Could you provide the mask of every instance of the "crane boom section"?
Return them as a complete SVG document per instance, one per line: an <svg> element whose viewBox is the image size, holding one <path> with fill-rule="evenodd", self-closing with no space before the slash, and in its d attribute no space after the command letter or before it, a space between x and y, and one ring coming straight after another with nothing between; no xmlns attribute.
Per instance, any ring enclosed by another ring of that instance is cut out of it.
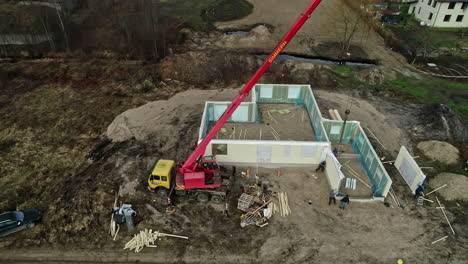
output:
<svg viewBox="0 0 468 264"><path fill-rule="evenodd" d="M246 98L253 87L290 41L295 36L297 32L303 25L321 2L323 0L313 0L311 3L300 16L286 34L262 65L251 78L235 98L215 124L212 128L181 167L181 173L189 172L195 168L197 159L204 154L207 146L232 115L237 108L244 100Z"/></svg>

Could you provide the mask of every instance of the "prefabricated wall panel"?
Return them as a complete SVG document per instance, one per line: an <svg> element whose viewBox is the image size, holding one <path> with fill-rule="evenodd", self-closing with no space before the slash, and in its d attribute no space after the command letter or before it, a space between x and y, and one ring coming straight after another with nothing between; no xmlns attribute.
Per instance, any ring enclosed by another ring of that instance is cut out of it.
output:
<svg viewBox="0 0 468 264"><path fill-rule="evenodd" d="M418 185L423 183L426 177L412 156L408 151L405 146L401 146L400 150L394 165L400 173L414 194L418 186Z"/></svg>
<svg viewBox="0 0 468 264"><path fill-rule="evenodd" d="M349 143L351 139L355 137L359 130L359 124L361 124L357 121L347 121L343 132L343 128L344 123L343 121L331 120L323 119L323 125L326 132L330 141L333 142L339 142L340 140L341 135L342 137L342 142L345 143Z"/></svg>
<svg viewBox="0 0 468 264"><path fill-rule="evenodd" d="M227 144L227 155L216 155L217 162L223 165L232 165L255 164L261 167L301 166L305 166L316 165L320 163L322 154L325 148L329 148L327 143L321 142L266 141L240 140L213 140L208 146L205 153L207 155L213 155L213 145Z"/></svg>
<svg viewBox="0 0 468 264"><path fill-rule="evenodd" d="M392 182L379 157L376 153L366 135L361 127L359 125L359 131L353 139L353 143L351 145L355 153L359 155L361 165L365 171L371 182L374 193L374 196L379 196L386 197L390 188Z"/></svg>
<svg viewBox="0 0 468 264"><path fill-rule="evenodd" d="M227 108L231 102L211 102L209 101L205 103L201 124L199 131L199 142L205 137L208 132L208 129L210 125L210 122L214 122L218 120ZM253 123L258 122L258 109L256 103L246 102L242 102L239 106L228 121L229 122Z"/></svg>
<svg viewBox="0 0 468 264"><path fill-rule="evenodd" d="M340 173L339 172L340 168L336 166L334 161L332 157L328 154L326 157L326 162L327 166L325 167L325 171L326 175L330 188L336 191L339 190L340 184L341 184L341 180Z"/></svg>

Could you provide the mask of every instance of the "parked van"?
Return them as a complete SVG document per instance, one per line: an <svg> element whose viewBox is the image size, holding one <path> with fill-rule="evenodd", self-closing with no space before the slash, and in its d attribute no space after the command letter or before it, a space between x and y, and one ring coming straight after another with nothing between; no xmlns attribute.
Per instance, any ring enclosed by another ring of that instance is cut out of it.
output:
<svg viewBox="0 0 468 264"><path fill-rule="evenodd" d="M12 211L0 214L0 237L2 237L19 231L24 229L33 227L36 223L40 223L42 217L42 213L38 209L32 208L31 209L23 210Z"/></svg>

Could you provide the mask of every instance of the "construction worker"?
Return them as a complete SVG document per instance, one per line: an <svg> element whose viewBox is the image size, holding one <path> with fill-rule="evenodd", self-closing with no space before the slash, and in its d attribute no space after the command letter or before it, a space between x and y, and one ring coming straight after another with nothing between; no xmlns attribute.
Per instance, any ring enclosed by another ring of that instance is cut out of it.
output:
<svg viewBox="0 0 468 264"><path fill-rule="evenodd" d="M424 193L424 189L423 185L418 185L417 189L415 191L414 199L418 199L419 196L424 196L423 191Z"/></svg>
<svg viewBox="0 0 468 264"><path fill-rule="evenodd" d="M320 169L322 172L325 170L326 162L325 160L321 162L320 163L317 169L316 170L317 173Z"/></svg>
<svg viewBox="0 0 468 264"><path fill-rule="evenodd" d="M334 148L332 152L336 158L337 156L338 158L338 149L336 148Z"/></svg>
<svg viewBox="0 0 468 264"><path fill-rule="evenodd" d="M332 189L329 194L329 202L328 204L330 205L332 201L333 201L336 206L336 194L334 190Z"/></svg>
<svg viewBox="0 0 468 264"><path fill-rule="evenodd" d="M344 209L345 209L346 205L349 204L350 200L349 201L349 197L347 194L341 201L339 208Z"/></svg>

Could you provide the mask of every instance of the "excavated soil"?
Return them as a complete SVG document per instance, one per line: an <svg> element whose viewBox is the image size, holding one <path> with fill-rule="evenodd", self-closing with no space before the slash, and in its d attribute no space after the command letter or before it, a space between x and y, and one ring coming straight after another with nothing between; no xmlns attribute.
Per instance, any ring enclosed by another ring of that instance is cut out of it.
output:
<svg viewBox="0 0 468 264"><path fill-rule="evenodd" d="M449 165L453 165L458 163L460 159L460 153L458 149L449 143L435 140L425 141L418 143L417 148L428 158L434 161L439 162L443 164Z"/></svg>
<svg viewBox="0 0 468 264"><path fill-rule="evenodd" d="M466 191L468 188L468 177L464 175L449 173L441 173L430 179L429 184L433 190L447 184L447 186L443 188L436 191L436 194L440 194L447 200L453 200L468 201L468 192ZM425 191L429 192L430 190Z"/></svg>

